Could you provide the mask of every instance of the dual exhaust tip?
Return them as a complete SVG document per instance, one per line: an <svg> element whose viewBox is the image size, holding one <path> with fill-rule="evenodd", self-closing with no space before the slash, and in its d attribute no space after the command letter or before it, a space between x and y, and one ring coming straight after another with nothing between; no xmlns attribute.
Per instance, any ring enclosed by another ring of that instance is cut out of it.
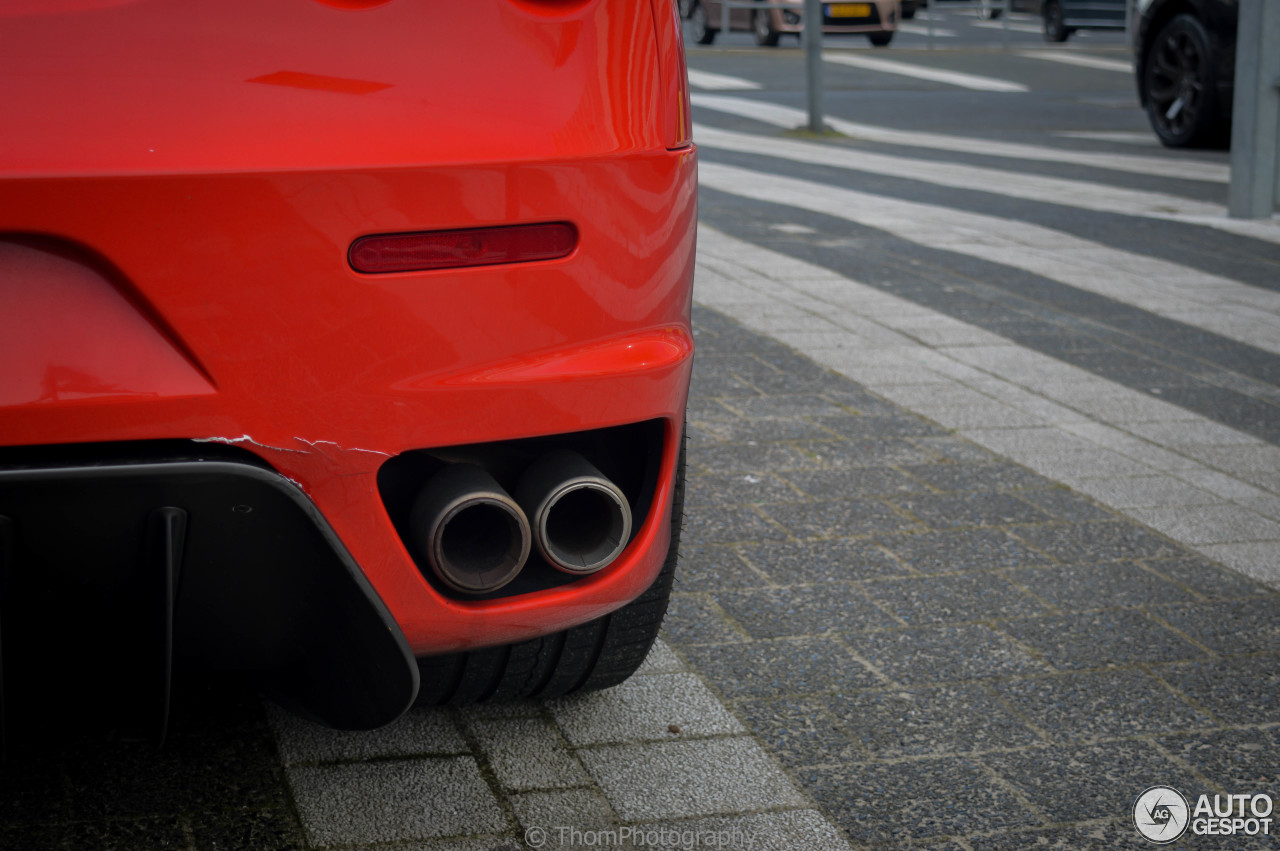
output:
<svg viewBox="0 0 1280 851"><path fill-rule="evenodd" d="M485 469L468 463L445 466L428 481L413 503L410 515L410 542L419 557L424 557L440 580L455 591L476 595L495 591L512 581L524 567L535 544L547 563L566 574L587 575L605 567L619 557L630 537L632 518L629 503L620 489L579 453L561 449L544 455L531 465L518 482L514 499Z"/></svg>

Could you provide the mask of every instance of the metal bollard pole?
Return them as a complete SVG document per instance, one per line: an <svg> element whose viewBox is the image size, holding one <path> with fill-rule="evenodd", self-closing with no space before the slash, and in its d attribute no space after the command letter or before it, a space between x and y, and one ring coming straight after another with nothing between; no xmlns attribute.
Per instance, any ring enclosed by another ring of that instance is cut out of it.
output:
<svg viewBox="0 0 1280 851"><path fill-rule="evenodd" d="M1011 4L1010 0L1003 0L1002 5L1003 31L1003 51L1010 51L1010 31Z"/></svg>
<svg viewBox="0 0 1280 851"><path fill-rule="evenodd" d="M824 129L822 99L822 40L823 20L821 0L805 0L802 35L806 64L806 79L809 117L809 131L816 133L822 133Z"/></svg>
<svg viewBox="0 0 1280 851"><path fill-rule="evenodd" d="M730 31L730 11L729 0L722 0L721 5L721 35L728 38Z"/></svg>
<svg viewBox="0 0 1280 851"><path fill-rule="evenodd" d="M1269 218L1280 203L1280 56L1273 48L1280 40L1280 5L1271 0L1241 0L1239 8L1231 149L1231 176L1228 195L1230 216L1237 218Z"/></svg>
<svg viewBox="0 0 1280 851"><path fill-rule="evenodd" d="M932 11L931 0L925 0L925 10L927 22L927 49L931 51L934 49L934 25Z"/></svg>

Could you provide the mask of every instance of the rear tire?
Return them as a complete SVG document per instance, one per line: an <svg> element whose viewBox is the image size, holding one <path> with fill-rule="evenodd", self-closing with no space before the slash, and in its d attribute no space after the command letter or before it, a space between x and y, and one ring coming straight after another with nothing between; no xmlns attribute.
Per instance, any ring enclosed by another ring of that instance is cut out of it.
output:
<svg viewBox="0 0 1280 851"><path fill-rule="evenodd" d="M696 44L707 45L713 43L719 30L709 26L705 6L696 0L690 14L691 34Z"/></svg>
<svg viewBox="0 0 1280 851"><path fill-rule="evenodd" d="M1217 91L1217 81L1209 37L1200 21L1192 15L1180 14L1169 21L1153 39L1144 66L1144 86L1147 114L1153 130L1163 145L1172 148L1221 146L1229 136L1229 126L1223 119Z"/></svg>
<svg viewBox="0 0 1280 851"><path fill-rule="evenodd" d="M1070 34L1070 30L1065 26L1065 15L1060 0L1046 0L1042 9L1043 29L1043 34L1045 41L1053 43L1061 43L1066 41Z"/></svg>
<svg viewBox="0 0 1280 851"><path fill-rule="evenodd" d="M662 569L652 585L636 600L608 615L564 631L517 644L417 659L422 681L416 704L426 706L463 705L486 701L505 702L526 699L544 699L582 691L592 691L616 685L628 678L643 662L657 636L668 605L677 560L683 513L685 457L682 447L675 477L671 525L671 543Z"/></svg>
<svg viewBox="0 0 1280 851"><path fill-rule="evenodd" d="M894 35L894 31L886 31L884 32L869 33L868 38L871 44L876 47L886 47L892 42Z"/></svg>
<svg viewBox="0 0 1280 851"><path fill-rule="evenodd" d="M780 32L774 28L770 10L758 10L753 12L752 26L756 44L760 46L776 47L779 42Z"/></svg>

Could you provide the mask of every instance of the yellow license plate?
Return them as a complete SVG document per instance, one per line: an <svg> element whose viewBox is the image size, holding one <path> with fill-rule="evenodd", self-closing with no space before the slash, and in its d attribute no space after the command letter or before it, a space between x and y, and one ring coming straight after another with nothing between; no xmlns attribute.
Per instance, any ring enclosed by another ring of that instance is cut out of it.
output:
<svg viewBox="0 0 1280 851"><path fill-rule="evenodd" d="M834 3L827 6L827 15L832 18L847 17L869 17L871 14L871 4L867 3Z"/></svg>

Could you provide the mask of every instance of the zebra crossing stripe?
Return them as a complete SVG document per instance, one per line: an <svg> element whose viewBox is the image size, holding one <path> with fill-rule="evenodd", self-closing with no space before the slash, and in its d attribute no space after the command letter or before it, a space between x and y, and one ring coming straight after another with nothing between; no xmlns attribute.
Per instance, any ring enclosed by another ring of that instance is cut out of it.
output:
<svg viewBox="0 0 1280 851"><path fill-rule="evenodd" d="M1180 158L1153 157L1136 154L1107 154L954 135L893 129L828 116L825 122L838 132L863 141L901 146L917 147L961 153L969 153L1011 159L1081 165L1099 169L1165 177L1172 175L1185 179L1228 184L1231 177L1228 164ZM785 129L793 129L805 125L808 119L806 111L763 101L725 95L695 94L690 97L694 106L748 118Z"/></svg>
<svg viewBox="0 0 1280 851"><path fill-rule="evenodd" d="M762 88L759 83L738 77L688 68L688 80L691 86L707 90L757 90Z"/></svg>
<svg viewBox="0 0 1280 851"><path fill-rule="evenodd" d="M884 231L911 242L1015 268L1275 353L1280 353L1280 294L1158 259L1106 246L1060 231L1014 220L870 194L703 160L699 166L702 186L746 198L813 211Z"/></svg>
<svg viewBox="0 0 1280 851"><path fill-rule="evenodd" d="M1016 344L1008 339L817 266L732 237L704 225L699 228L695 299L791 346L821 364L995 452L1084 493L1221 563L1280 588L1280 486L1271 470L1280 470L1280 448Z"/></svg>
<svg viewBox="0 0 1280 851"><path fill-rule="evenodd" d="M1155 192L1135 190L1089 182L1013 172L1009 170L896 156L818 143L741 133L694 124L694 137L700 147L764 155L800 162L926 182L938 185L1105 212L1177 220L1188 217L1226 216L1226 206Z"/></svg>
<svg viewBox="0 0 1280 851"><path fill-rule="evenodd" d="M1054 62L1088 68L1130 74L1134 73L1133 65L1129 62L1103 58L1083 53L1066 50L1023 50L1016 53L1021 57Z"/></svg>
<svg viewBox="0 0 1280 851"><path fill-rule="evenodd" d="M979 91L1014 93L1024 93L1029 91L1028 87L1018 83L981 76L926 67L909 63L832 51L824 51L823 58L826 62L882 73L911 77Z"/></svg>

